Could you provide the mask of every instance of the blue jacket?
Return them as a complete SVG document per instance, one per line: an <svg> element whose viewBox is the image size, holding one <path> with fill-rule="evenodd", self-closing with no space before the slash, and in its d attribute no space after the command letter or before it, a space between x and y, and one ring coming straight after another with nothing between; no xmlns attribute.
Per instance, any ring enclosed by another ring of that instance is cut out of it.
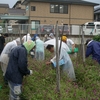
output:
<svg viewBox="0 0 100 100"><path fill-rule="evenodd" d="M30 72L27 68L27 52L26 48L22 45L20 46L18 46L12 49L10 56L9 62L7 68L6 72L5 77L7 80L17 84L22 84L23 76L29 74L30 74Z"/></svg>
<svg viewBox="0 0 100 100"><path fill-rule="evenodd" d="M100 65L100 42L94 41L95 40L91 41L87 46L86 55L87 58L89 55L92 55L92 58L98 62Z"/></svg>

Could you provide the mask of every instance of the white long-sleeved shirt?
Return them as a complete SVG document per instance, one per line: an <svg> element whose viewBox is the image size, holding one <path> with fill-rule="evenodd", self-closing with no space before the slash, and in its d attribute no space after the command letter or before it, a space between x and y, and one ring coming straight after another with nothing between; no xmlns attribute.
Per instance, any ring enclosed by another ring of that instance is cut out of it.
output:
<svg viewBox="0 0 100 100"><path fill-rule="evenodd" d="M31 38L30 34L28 34L22 37L22 39L23 43L29 40L31 40Z"/></svg>

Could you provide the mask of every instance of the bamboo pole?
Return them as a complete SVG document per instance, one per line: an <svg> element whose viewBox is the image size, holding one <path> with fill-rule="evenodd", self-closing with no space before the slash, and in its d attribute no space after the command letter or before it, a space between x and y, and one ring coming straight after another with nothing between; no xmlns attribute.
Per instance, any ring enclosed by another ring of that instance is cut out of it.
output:
<svg viewBox="0 0 100 100"><path fill-rule="evenodd" d="M22 44L21 32L20 29L21 26L19 24L19 30L18 28L19 34L19 35L21 43Z"/></svg>
<svg viewBox="0 0 100 100"><path fill-rule="evenodd" d="M83 64L85 68L85 53L84 40L84 35L83 28L83 24L82 27L82 50L83 60Z"/></svg>
<svg viewBox="0 0 100 100"><path fill-rule="evenodd" d="M62 43L62 41L60 37L61 42L60 43L59 54L60 55ZM64 28L64 24L63 27L61 37L63 36Z"/></svg>

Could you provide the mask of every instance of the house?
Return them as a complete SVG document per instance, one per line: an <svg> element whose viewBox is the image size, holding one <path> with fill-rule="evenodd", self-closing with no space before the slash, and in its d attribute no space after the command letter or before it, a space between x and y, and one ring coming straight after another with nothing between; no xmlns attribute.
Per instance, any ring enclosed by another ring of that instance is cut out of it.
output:
<svg viewBox="0 0 100 100"><path fill-rule="evenodd" d="M8 13L9 5L7 4L1 4L0 2L0 16L3 15L9 14ZM4 20L0 20L0 23L4 22L2 21Z"/></svg>
<svg viewBox="0 0 100 100"><path fill-rule="evenodd" d="M0 15L8 14L9 5L7 4L0 4Z"/></svg>
<svg viewBox="0 0 100 100"><path fill-rule="evenodd" d="M94 20L94 6L98 5L98 4L85 1L81 0L21 0L22 5L25 5L26 7L26 16L29 16L29 20L28 23L32 24L34 30L37 26L38 28L38 24L56 24L56 22L57 20L60 26L62 23L66 25L66 24L69 25L80 25Z"/></svg>
<svg viewBox="0 0 100 100"><path fill-rule="evenodd" d="M4 33L7 32L9 26L10 28L10 25L13 29L19 31L18 28L20 27L18 25L20 21L23 23L27 20L29 19L27 18L29 17L25 16L26 10L25 9L20 9L16 7L17 5L17 3L15 7L14 5L15 8L9 8L9 5L7 4L0 4L0 17L1 21L0 19L0 24L3 28L4 30L3 31ZM23 8L23 6L21 7Z"/></svg>
<svg viewBox="0 0 100 100"><path fill-rule="evenodd" d="M94 9L94 21L100 21L100 6L96 7Z"/></svg>
<svg viewBox="0 0 100 100"><path fill-rule="evenodd" d="M18 12L13 10L17 9L21 9L22 8L21 6L25 7L25 14L20 16L13 15L9 14L9 16L3 16L0 18L5 19L11 20L11 17L14 21L15 19L19 21L16 21L22 24L25 23L28 25L28 29L29 31L32 30L32 31L36 30L39 26L40 24L42 25L47 24L51 24L55 25L58 20L58 24L60 25L64 24L62 25L81 25L87 22L95 21L94 20L94 6L98 5L97 3L93 3L81 0L21 0L17 1L15 5L13 7L12 11L10 10L8 11L13 12ZM23 26L24 28L22 29L27 29ZM17 19L21 19L19 20ZM21 21L22 20L24 21Z"/></svg>
<svg viewBox="0 0 100 100"><path fill-rule="evenodd" d="M19 9L9 8L8 13L9 11L9 15L16 16L24 16L26 12L25 9ZM8 22L13 24L18 22L19 24L20 22L20 20L8 20L10 21ZM22 19L22 21L23 21L23 20Z"/></svg>

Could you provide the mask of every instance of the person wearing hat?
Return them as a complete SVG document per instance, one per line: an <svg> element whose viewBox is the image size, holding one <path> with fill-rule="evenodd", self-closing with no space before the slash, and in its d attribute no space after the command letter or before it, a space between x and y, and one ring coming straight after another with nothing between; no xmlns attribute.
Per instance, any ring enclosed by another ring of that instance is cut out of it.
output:
<svg viewBox="0 0 100 100"><path fill-rule="evenodd" d="M65 36L63 36L62 35L61 40L67 44L70 49L71 51L72 49L72 53L74 51L75 47L75 43L70 39Z"/></svg>
<svg viewBox="0 0 100 100"><path fill-rule="evenodd" d="M31 40L35 41L35 40L38 35L36 32L31 39Z"/></svg>
<svg viewBox="0 0 100 100"><path fill-rule="evenodd" d="M100 42L90 39L87 39L85 45L87 46L86 51L86 55L85 53L86 58L90 56L91 55L92 55L92 59L93 59L99 63L100 65Z"/></svg>
<svg viewBox="0 0 100 100"><path fill-rule="evenodd" d="M5 75L5 77L8 81L9 86L10 90L10 93L9 100L20 100L21 89L23 80L23 76L30 75L34 72L33 71L28 69L27 67L28 65L27 58L27 54L29 54L30 50L32 50L35 46L35 42L34 42L31 40L28 41L23 44L19 46L14 47L11 51L9 61Z"/></svg>
<svg viewBox="0 0 100 100"><path fill-rule="evenodd" d="M12 41L7 43L4 48L1 54L0 59L1 64L1 68L3 72L3 76L5 76L5 74L7 67L9 59L9 56L12 49L18 45L20 45L21 44L20 39L21 38L18 38Z"/></svg>

